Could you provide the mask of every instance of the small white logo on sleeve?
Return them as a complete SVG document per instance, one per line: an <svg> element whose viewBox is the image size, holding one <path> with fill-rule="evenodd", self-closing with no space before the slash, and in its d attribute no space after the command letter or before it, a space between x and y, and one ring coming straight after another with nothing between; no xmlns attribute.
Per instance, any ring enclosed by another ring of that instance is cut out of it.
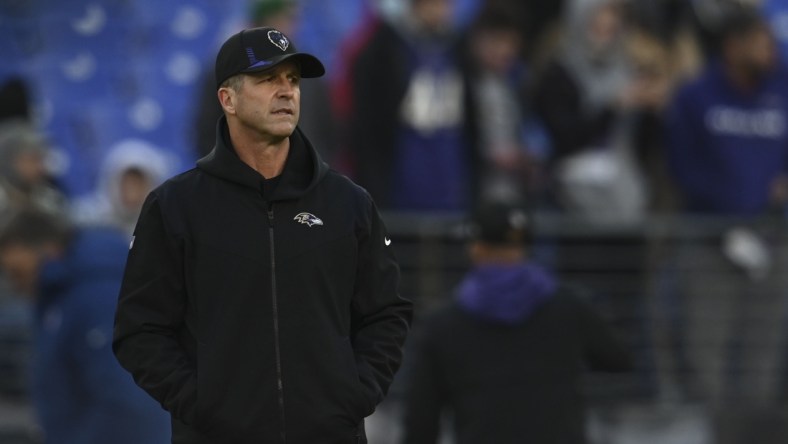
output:
<svg viewBox="0 0 788 444"><path fill-rule="evenodd" d="M296 215L293 220L294 220L302 224L305 224L311 227L315 225L323 225L323 221L311 213L303 212Z"/></svg>
<svg viewBox="0 0 788 444"><path fill-rule="evenodd" d="M392 241L389 238L385 237L384 240L385 245L388 246L390 245Z"/></svg>
<svg viewBox="0 0 788 444"><path fill-rule="evenodd" d="M133 248L135 239L135 236L132 236L129 246L129 250L131 250Z"/></svg>

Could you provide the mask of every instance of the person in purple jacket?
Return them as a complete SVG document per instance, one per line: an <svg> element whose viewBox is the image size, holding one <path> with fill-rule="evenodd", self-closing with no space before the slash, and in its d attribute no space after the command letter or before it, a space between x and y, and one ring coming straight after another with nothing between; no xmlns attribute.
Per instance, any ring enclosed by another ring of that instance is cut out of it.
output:
<svg viewBox="0 0 788 444"><path fill-rule="evenodd" d="M669 165L682 196L687 212L735 215L756 215L767 211L773 204L783 204L788 157L788 87L778 62L775 42L766 22L753 10L734 15L722 24L718 55L709 62L700 76L682 87L670 107L667 118Z"/></svg>
<svg viewBox="0 0 788 444"><path fill-rule="evenodd" d="M715 217L724 224L711 246L680 245L674 261L681 308L684 318L682 336L690 377L683 380L688 396L705 400L723 435L737 436L736 428L750 417L755 421L777 401L783 365L785 296L785 254L779 246L784 240L780 226L784 224L788 162L788 88L784 70L779 64L775 40L765 19L754 9L735 7L720 22L717 52L699 76L681 88L669 109L667 117L667 155L669 167L681 196L685 213ZM742 425L742 437L759 442L772 442L750 436Z"/></svg>
<svg viewBox="0 0 788 444"><path fill-rule="evenodd" d="M459 285L452 303L425 316L414 332L416 337L405 379L404 426L403 444L435 444L439 441L442 412L452 411L456 444L496 443L501 444L537 443L542 444L586 443L582 383L585 365L594 370L615 372L631 370L632 354L613 330L573 287L561 282L551 273L530 260L527 253L532 230L531 218L521 205L491 200L480 207L473 218L469 251L473 266Z"/></svg>

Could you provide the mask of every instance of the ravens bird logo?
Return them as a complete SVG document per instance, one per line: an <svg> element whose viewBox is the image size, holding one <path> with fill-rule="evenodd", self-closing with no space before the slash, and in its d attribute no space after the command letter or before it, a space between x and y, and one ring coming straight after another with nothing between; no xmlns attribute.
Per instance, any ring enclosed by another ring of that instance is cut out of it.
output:
<svg viewBox="0 0 788 444"><path fill-rule="evenodd" d="M303 212L298 214L294 218L294 220L302 224L305 224L311 227L315 225L323 225L323 221L311 213Z"/></svg>
<svg viewBox="0 0 788 444"><path fill-rule="evenodd" d="M280 31L274 30L270 30L267 34L269 41L283 51L286 51L289 45L289 41Z"/></svg>

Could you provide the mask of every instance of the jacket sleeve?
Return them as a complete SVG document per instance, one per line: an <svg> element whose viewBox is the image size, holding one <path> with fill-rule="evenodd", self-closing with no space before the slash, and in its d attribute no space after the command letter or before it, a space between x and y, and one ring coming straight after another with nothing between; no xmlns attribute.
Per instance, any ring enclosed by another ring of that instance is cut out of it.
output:
<svg viewBox="0 0 788 444"><path fill-rule="evenodd" d="M402 351L412 318L412 303L400 296L398 291L400 272L385 227L375 206L369 201L369 224L359 235L359 253L355 287L351 309L352 341L360 379L367 393L371 414L375 406L383 400L402 361Z"/></svg>
<svg viewBox="0 0 788 444"><path fill-rule="evenodd" d="M158 198L152 193L145 202L134 234L134 238L127 262L116 312L113 345L114 352L121 365L131 373L136 383L155 399L176 418L186 424L194 424L196 406L196 373L194 365L179 342L177 334L183 324L186 298L182 280L182 242L167 231Z"/></svg>

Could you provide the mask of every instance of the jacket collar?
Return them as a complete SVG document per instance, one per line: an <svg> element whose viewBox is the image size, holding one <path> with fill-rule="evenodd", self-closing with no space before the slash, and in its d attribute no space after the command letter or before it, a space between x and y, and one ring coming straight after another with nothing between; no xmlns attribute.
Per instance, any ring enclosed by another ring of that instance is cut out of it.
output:
<svg viewBox="0 0 788 444"><path fill-rule="evenodd" d="M284 200L298 198L315 186L328 171L328 166L321 158L310 142L298 127L290 137L290 150L279 183L268 200ZM216 130L217 136L215 146L209 154L197 162L197 168L209 174L240 185L262 191L265 178L238 157L230 139L226 118L222 116L218 121Z"/></svg>

